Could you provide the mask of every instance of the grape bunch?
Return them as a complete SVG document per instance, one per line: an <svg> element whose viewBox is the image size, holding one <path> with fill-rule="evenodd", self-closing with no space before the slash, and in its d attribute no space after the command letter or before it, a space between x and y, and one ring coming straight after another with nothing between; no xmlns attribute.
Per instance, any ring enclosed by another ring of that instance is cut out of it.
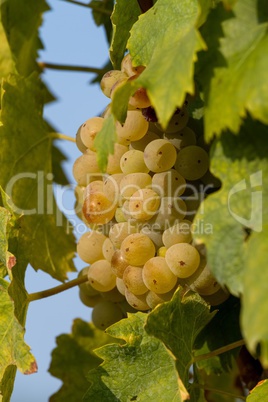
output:
<svg viewBox="0 0 268 402"><path fill-rule="evenodd" d="M76 137L76 144L82 154L74 163L73 174L77 184L75 191L77 213L89 229L80 238L77 245L78 256L88 265L80 271L79 275L87 275L88 281L80 285L80 299L86 305L93 308L92 320L96 327L103 329L126 316L127 312L136 311L148 311L159 304L171 299L174 292L180 286L198 293L211 305L218 305L228 298L228 293L222 289L213 276L206 261L205 245L194 243L192 235L193 231L193 218L198 205L206 195L205 186L210 181L215 187L219 184L209 171L209 156L203 142L189 125L188 100L181 108L176 110L165 130L160 126L145 90L141 87L131 96L124 126L116 121L117 140L114 146L114 153L109 156L105 174L100 171L94 141L110 111L109 105L102 116L90 118L79 127ZM127 81L136 79L143 70L143 66L133 67L130 55L126 55L122 62L121 70L112 70L104 75L101 82L102 92L111 99L117 88Z"/></svg>

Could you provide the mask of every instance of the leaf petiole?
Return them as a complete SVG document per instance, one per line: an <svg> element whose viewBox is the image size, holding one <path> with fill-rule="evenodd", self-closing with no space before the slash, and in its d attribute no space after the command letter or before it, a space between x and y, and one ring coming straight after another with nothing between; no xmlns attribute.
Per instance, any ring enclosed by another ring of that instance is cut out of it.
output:
<svg viewBox="0 0 268 402"><path fill-rule="evenodd" d="M70 281L57 286L52 288L33 293L29 294L28 293L27 301L30 302L52 296L60 293L71 288L79 285L87 281L88 279L87 275L83 275Z"/></svg>
<svg viewBox="0 0 268 402"><path fill-rule="evenodd" d="M82 6L87 8L91 8L92 10L100 13L105 14L110 16L111 14L112 13L108 10L101 8L89 3L85 3L75 0L62 0L68 2L72 4Z"/></svg>
<svg viewBox="0 0 268 402"><path fill-rule="evenodd" d="M38 64L39 66L42 70L46 68L51 69L65 71L87 72L92 73L101 74L101 75L105 74L106 71L107 73L107 69L103 68L99 68L83 66L77 66L73 65L61 64L46 62L39 62Z"/></svg>
<svg viewBox="0 0 268 402"><path fill-rule="evenodd" d="M245 342L242 338L241 340L237 341L222 347L215 350L207 353L194 356L191 364L195 363L202 360L208 359L214 357L231 350L241 346L245 345Z"/></svg>
<svg viewBox="0 0 268 402"><path fill-rule="evenodd" d="M50 136L51 137L55 139L60 139L65 140L76 143L76 139L70 136L64 134L58 133L51 133Z"/></svg>

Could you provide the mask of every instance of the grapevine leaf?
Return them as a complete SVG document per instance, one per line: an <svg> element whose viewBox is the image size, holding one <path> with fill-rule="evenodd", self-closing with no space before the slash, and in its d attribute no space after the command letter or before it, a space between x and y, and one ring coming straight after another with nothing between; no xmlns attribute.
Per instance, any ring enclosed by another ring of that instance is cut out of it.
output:
<svg viewBox="0 0 268 402"><path fill-rule="evenodd" d="M107 39L108 43L110 43L112 34L112 26L110 17L109 12L112 13L114 2L113 0L90 0L92 1L88 4L93 7L92 8L92 12L94 20L97 26L99 26L103 25L105 29Z"/></svg>
<svg viewBox="0 0 268 402"><path fill-rule="evenodd" d="M245 259L246 261L244 276L244 288L242 318L242 329L250 351L255 354L258 345L260 342L261 350L260 359L264 367L268 368L268 327L266 319L267 313L265 306L267 305L268 278L268 274L265 268L267 263L267 249L268 225L266 222L261 233L255 233L251 235L247 243ZM257 305L259 309L255 309Z"/></svg>
<svg viewBox="0 0 268 402"><path fill-rule="evenodd" d="M9 239L11 239L18 236L18 230L20 222L20 218L12 209L9 205L8 201L8 197L0 186L0 194L2 201L3 207L0 207L0 260L4 265L7 269L12 269L16 262L16 258L9 250L8 252L9 246L8 248Z"/></svg>
<svg viewBox="0 0 268 402"><path fill-rule="evenodd" d="M138 78L136 82L146 89L149 97L155 109L160 123L163 127L167 126L169 120L177 107L182 105L187 92L193 94L194 92L194 83L193 79L194 63L197 58L197 52L206 47L196 27L200 12L198 3L194 0L183 0L179 2L176 0L158 0L154 6L148 11L140 16L138 22L134 24L127 46L133 59L134 65L143 65L147 67Z"/></svg>
<svg viewBox="0 0 268 402"><path fill-rule="evenodd" d="M114 144L116 141L117 137L114 118L111 114L104 122L103 126L101 130L97 135L94 141L94 147L96 148L97 152L98 163L100 168L102 172L105 172L107 166L109 154L114 154Z"/></svg>
<svg viewBox="0 0 268 402"><path fill-rule="evenodd" d="M30 263L36 269L42 269L58 280L65 280L67 272L75 270L72 261L75 249L75 242L72 233L66 234L67 220L57 208L54 198L52 188L51 146L52 140L49 134L49 129L42 118L43 97L46 93L36 74L34 74L26 79L14 76L4 82L3 87L4 91L2 99L2 106L0 134L1 140L1 183L3 188L9 196L12 208L19 214L25 213L22 229L24 236L28 241L25 252Z"/></svg>
<svg viewBox="0 0 268 402"><path fill-rule="evenodd" d="M266 396L267 398L268 390L268 380L264 380L260 382L259 382L256 387L253 388L250 393L246 400L248 402L256 402L265 401Z"/></svg>
<svg viewBox="0 0 268 402"><path fill-rule="evenodd" d="M8 43L6 37L5 31L4 30L2 24L0 20L0 41L1 45L0 50L0 78L6 77L8 74L14 72L14 64Z"/></svg>
<svg viewBox="0 0 268 402"><path fill-rule="evenodd" d="M111 17L113 28L113 33L112 42L110 48L110 58L115 69L120 69L121 62L124 56L126 48L126 44L129 37L130 30L133 25L137 20L140 13L140 9L137 0L128 0L127 7L124 0L117 0L115 4L113 12Z"/></svg>
<svg viewBox="0 0 268 402"><path fill-rule="evenodd" d="M118 122L119 121L122 125L126 119L128 107L128 103L130 96L134 93L136 88L137 89L135 81L127 81L118 87L114 92L111 107L111 111Z"/></svg>
<svg viewBox="0 0 268 402"><path fill-rule="evenodd" d="M93 350L114 340L104 332L96 329L93 325L76 318L73 323L71 334L62 334L56 338L57 346L52 353L52 359L49 370L52 375L62 380L63 384L59 391L54 394L50 397L50 402L60 402L81 400L88 388L88 382L86 378L88 371L96 367L101 363L101 359L94 354ZM66 366L69 369L66 371Z"/></svg>
<svg viewBox="0 0 268 402"><path fill-rule="evenodd" d="M206 325L214 316L216 312L210 314L208 306L201 298L198 294L187 293L183 296L181 290L177 290L171 301L158 306L158 308L154 310L149 314L145 328L148 333L160 339L176 358L177 369L184 384L188 383L188 373L190 366L193 361L194 347L197 336Z"/></svg>
<svg viewBox="0 0 268 402"><path fill-rule="evenodd" d="M22 75L26 76L37 69L37 65L36 60L38 56L38 49L42 48L42 44L38 36L38 30L42 20L42 13L50 9L49 8L45 0L29 0L25 4L18 0L10 0L1 3L1 19L6 32L11 52L15 60L17 71Z"/></svg>
<svg viewBox="0 0 268 402"><path fill-rule="evenodd" d="M13 365L17 366L22 373L27 374L35 373L37 370L37 365L28 345L26 345L23 339L24 331L23 327L19 323L14 315L14 303L8 293L8 289L9 283L1 278L0 281L0 335L1 339L0 352L0 378L1 380L8 366Z"/></svg>
<svg viewBox="0 0 268 402"><path fill-rule="evenodd" d="M196 238L205 243L207 248L208 261L210 268L221 285L226 285L235 296L243 293L243 286L245 271L248 263L245 254L248 233L252 231L261 231L261 224L268 221L267 211L261 206L267 204L268 172L268 163L267 156L268 152L267 133L267 128L260 123L248 119L241 129L239 136L234 136L229 132L224 133L213 145L210 156L212 173L220 179L222 183L221 189L207 198L204 202L196 217L195 222L200 229L196 234ZM262 267L259 267L261 276ZM204 221L205 226L200 225ZM249 290L244 289L244 293Z"/></svg>
<svg viewBox="0 0 268 402"><path fill-rule="evenodd" d="M220 134L223 130L228 129L237 134L242 121L248 112L255 118L265 123L268 123L268 92L266 83L268 82L268 72L267 68L268 58L268 37L267 30L268 26L267 7L266 2L260 2L256 0L238 0L233 8L234 17L223 22L224 37L220 41L220 50L226 61L225 65L215 69L206 100L205 125L205 134L207 139L212 138L214 134Z"/></svg>
<svg viewBox="0 0 268 402"><path fill-rule="evenodd" d="M84 402L93 400L97 402L106 401L116 401L125 402L133 400L143 402L158 400L161 394L164 401L182 401L175 364L174 359L161 342L155 338L148 335L144 330L144 326L147 314L141 313L130 314L128 318L123 320L107 329L108 334L114 337L125 340L124 345L110 344L98 349L94 352L105 361L96 369L91 371L88 376L91 386L84 398Z"/></svg>

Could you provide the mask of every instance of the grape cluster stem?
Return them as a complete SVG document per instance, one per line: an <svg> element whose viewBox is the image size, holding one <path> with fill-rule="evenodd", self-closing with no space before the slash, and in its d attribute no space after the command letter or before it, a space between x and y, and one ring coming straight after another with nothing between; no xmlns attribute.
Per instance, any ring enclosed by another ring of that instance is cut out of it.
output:
<svg viewBox="0 0 268 402"><path fill-rule="evenodd" d="M87 275L83 275L76 278L74 279L62 284L52 288L33 293L29 294L27 298L28 302L38 300L55 295L79 285L87 281L88 279Z"/></svg>

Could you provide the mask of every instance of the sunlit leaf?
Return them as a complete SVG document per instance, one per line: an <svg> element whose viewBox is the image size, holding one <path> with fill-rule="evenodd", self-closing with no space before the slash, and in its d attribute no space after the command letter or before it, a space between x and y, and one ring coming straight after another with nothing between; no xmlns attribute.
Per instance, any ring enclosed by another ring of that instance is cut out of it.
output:
<svg viewBox="0 0 268 402"><path fill-rule="evenodd" d="M108 334L116 338L123 339L126 343L122 345L113 344L107 345L95 351L98 356L105 361L96 369L91 371L88 376L88 379L92 384L83 401L93 401L100 402L104 401L117 402L137 401L144 402L158 400L159 395L163 395L163 401L182 401L174 359L161 342L155 338L148 335L144 330L144 325L147 315L142 313L136 313L114 325L107 330Z"/></svg>

